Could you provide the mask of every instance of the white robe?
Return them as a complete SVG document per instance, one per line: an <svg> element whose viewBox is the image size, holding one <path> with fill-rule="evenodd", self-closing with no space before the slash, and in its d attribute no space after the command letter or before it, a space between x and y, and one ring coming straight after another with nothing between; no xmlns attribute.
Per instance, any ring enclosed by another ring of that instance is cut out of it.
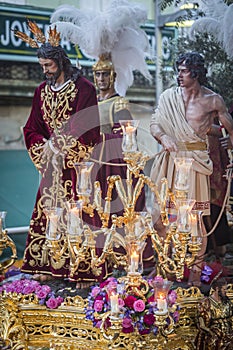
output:
<svg viewBox="0 0 233 350"><path fill-rule="evenodd" d="M204 215L210 215L210 195L209 176L213 170L213 165L209 155L208 150L201 150L173 152L170 153L164 150L160 151L162 152L156 154L154 162L151 171L151 178L158 186L160 188L161 179L166 176L169 188L174 192L175 167L174 158L182 156L194 159L190 173L190 185L188 197L196 200L195 209L202 210ZM205 141L197 135L193 129L188 123L185 117L185 108L183 99L181 93L181 89L179 88L170 88L161 94L158 107L153 116L151 121L151 125L159 125L164 132L166 134L170 136L177 142L200 143L207 143L207 137Z"/></svg>

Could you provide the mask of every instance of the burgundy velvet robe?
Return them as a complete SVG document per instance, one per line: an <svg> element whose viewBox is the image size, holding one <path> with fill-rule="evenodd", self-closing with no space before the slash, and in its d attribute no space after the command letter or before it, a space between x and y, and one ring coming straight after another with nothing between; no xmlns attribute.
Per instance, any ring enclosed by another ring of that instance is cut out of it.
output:
<svg viewBox="0 0 233 350"><path fill-rule="evenodd" d="M30 224L30 228L26 244L22 272L34 274L39 273L47 274L62 278L69 278L70 271L69 266L70 261L68 251L64 252L63 258L58 262L53 259L45 245L46 222L47 222L44 210L46 206L53 206L64 207L64 203L68 200L72 199L76 199L76 173L72 164L82 160L83 152L87 146L93 147L100 142L99 119L95 89L93 85L83 77L79 77L75 82L69 82L58 90L55 90L44 82L36 89L33 100L31 112L24 129L25 143L31 158L35 165L41 173L41 180ZM60 160L57 170L53 168L51 162L45 162L42 156L42 151L37 148L46 142L42 139L50 140L55 150L62 151L65 157ZM108 277L108 271L103 266L103 272L99 276L93 275L90 271L90 261L86 261L81 263L78 270L75 274L72 279L79 281L96 281ZM100 223L96 215L92 218L84 214L83 217L84 221L90 225L99 227ZM58 184L54 191L53 183L56 176L59 176ZM59 228L61 233L65 235L65 226L61 223ZM97 254L101 252L101 248L97 248ZM80 153L80 146L84 146Z"/></svg>

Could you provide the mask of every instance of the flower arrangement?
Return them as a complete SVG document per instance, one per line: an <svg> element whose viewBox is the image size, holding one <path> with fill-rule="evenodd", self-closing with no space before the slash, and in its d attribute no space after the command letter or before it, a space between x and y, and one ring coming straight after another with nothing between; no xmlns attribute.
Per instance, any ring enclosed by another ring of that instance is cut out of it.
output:
<svg viewBox="0 0 233 350"><path fill-rule="evenodd" d="M88 297L88 306L85 311L86 313L86 318L92 321L94 327L101 327L103 315L108 312L111 312L110 296L113 291L117 291L118 295L119 316L122 320L122 333L130 333L137 331L142 335L152 333L156 335L158 332L158 328L156 325L156 311L158 311L157 302L155 299L154 287L153 286L155 282L162 282L164 281L159 275L152 280L148 280L149 289L142 299L134 290L128 291L123 283L118 283L117 279L110 277L104 282L92 287ZM178 308L176 304L177 295L174 290L169 290L167 298L169 315L173 318L174 322L178 322L179 315ZM110 317L107 317L103 326L108 329L111 325ZM170 322L169 317L167 317L167 325Z"/></svg>
<svg viewBox="0 0 233 350"><path fill-rule="evenodd" d="M4 290L6 293L15 293L25 295L29 295L34 293L37 297L40 305L47 305L45 306L51 309L54 309L61 305L62 301L63 303L63 299L60 295L56 297L54 292L52 291L50 286L46 285L41 285L39 282L32 279L28 279L24 278L25 279L20 279L12 281L13 282L8 282L0 286L0 292L1 294Z"/></svg>

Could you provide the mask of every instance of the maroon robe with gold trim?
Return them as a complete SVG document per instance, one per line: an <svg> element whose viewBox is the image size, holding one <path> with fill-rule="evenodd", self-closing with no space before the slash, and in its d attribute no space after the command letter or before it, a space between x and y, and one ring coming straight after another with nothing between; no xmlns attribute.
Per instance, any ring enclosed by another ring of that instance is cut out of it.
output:
<svg viewBox="0 0 233 350"><path fill-rule="evenodd" d="M70 276L70 262L68 249L64 253L61 259L54 259L45 243L46 225L45 207L65 207L66 200L76 199L76 173L74 169L75 163L83 160L92 150L95 145L100 142L99 119L95 88L85 77L80 77L74 82L70 80L57 90L43 82L35 91L31 112L24 129L25 143L32 160L42 176L30 224L30 228L26 244L22 272L35 274L36 273L50 274L56 277L65 278ZM94 275L90 269L90 261L80 262L79 267L72 279L86 281L96 281L107 277L108 273L104 267L101 276ZM45 140L50 140L52 149L59 153L58 164L52 165L52 158L49 162L44 156L40 147L45 144ZM84 214L83 219L90 225L99 227L100 223L96 215L92 218ZM66 222L62 219L58 227L61 237L66 234Z"/></svg>

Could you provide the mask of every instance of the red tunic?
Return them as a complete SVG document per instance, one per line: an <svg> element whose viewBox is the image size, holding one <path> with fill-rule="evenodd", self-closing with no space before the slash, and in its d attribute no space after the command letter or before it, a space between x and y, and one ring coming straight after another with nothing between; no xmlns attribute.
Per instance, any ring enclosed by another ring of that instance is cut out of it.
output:
<svg viewBox="0 0 233 350"><path fill-rule="evenodd" d="M59 89L55 90L44 82L35 91L30 115L24 129L25 143L31 158L41 174L41 180L30 224L30 228L27 240L22 271L28 273L39 273L48 274L61 278L70 277L70 261L68 249L63 252L62 258L58 259L51 255L45 243L46 219L44 208L56 206L64 208L67 200L76 199L76 174L73 165L77 162L81 161L94 145L100 142L99 119L95 88L85 77L80 77L74 82L68 81ZM101 276L94 275L90 269L90 261L80 262L79 267L72 279L86 281L95 281L107 277L107 271L104 267ZM45 139L50 140L53 149L65 155L57 159L61 162L53 168L51 161L46 160L43 156L41 146L45 144ZM84 214L82 219L90 225L99 226L100 224L96 215L92 218ZM67 225L64 216L59 222L58 230L61 236L66 234Z"/></svg>

